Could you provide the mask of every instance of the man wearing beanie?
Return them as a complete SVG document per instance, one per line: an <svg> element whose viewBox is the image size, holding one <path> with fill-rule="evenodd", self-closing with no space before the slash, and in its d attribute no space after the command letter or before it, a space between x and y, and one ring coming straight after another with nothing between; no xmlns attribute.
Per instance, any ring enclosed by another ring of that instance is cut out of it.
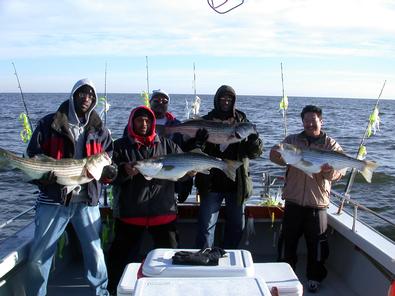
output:
<svg viewBox="0 0 395 296"><path fill-rule="evenodd" d="M263 147L262 142L257 134L252 134L245 140L230 145L222 152L219 145L206 142L207 136L207 131L203 129L197 132L195 140L201 146L203 151L209 155L223 159L236 160L240 161L244 164L238 168L236 172L236 180L232 182L221 170L212 168L209 175L198 173L195 179L195 185L200 196L201 203L199 209L198 232L196 240L196 244L198 248L211 248L214 243L215 228L223 199L226 205L225 210L226 216L225 233L221 245L224 249L236 249L241 239L244 226L244 201L252 194L252 181L249 174L249 160L257 157L261 155L263 151ZM214 97L214 109L202 118L209 120L214 120L229 123L248 122L246 115L235 108L236 102L236 94L234 90L231 86L223 85L217 91Z"/></svg>
<svg viewBox="0 0 395 296"><path fill-rule="evenodd" d="M177 212L175 194L175 184L191 180L188 176L177 182L159 179L146 180L134 166L137 161L173 153L182 153L181 148L170 139L159 136L156 132L156 119L153 111L145 106L141 106L132 110L129 118L126 135L114 142L114 152L113 161L119 166L117 178L113 181L113 187L118 191L118 218L115 223L115 237L110 249L108 262L109 274L109 291L115 290L127 262L137 262L141 240L146 229L153 238L154 248L177 248L176 216Z"/></svg>

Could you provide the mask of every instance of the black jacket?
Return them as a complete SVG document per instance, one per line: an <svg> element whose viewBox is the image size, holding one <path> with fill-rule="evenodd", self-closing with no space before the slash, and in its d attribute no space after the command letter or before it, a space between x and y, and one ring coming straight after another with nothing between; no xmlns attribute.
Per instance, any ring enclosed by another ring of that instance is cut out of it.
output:
<svg viewBox="0 0 395 296"><path fill-rule="evenodd" d="M195 180L195 184L202 198L209 192L236 192L239 202L242 202L252 194L252 182L249 170L249 159L253 159L259 157L263 151L263 144L261 139L254 135L245 140L229 145L225 151L221 152L219 145L206 142L203 151L207 154L218 158L242 161L243 165L238 168L236 174L236 181L234 182L227 177L221 170L212 168L209 175L201 174L197 174ZM214 109L202 118L209 120L217 119L224 120L231 118L236 122L248 122L246 115L235 108L236 95L232 87L226 86L221 86L218 90L214 98ZM227 114L220 112L218 101L222 94L227 94L233 97L233 109Z"/></svg>
<svg viewBox="0 0 395 296"><path fill-rule="evenodd" d="M172 214L176 214L175 182L167 180L155 179L147 180L140 174L133 176L127 175L124 169L124 164L127 163L173 153L180 153L183 151L171 140L163 137L155 136L154 144L151 148L141 145L134 141L130 136L126 136L119 139L114 142L114 154L113 159L114 163L118 165L118 177L113 181L113 186L117 187L118 196L119 218L149 217Z"/></svg>

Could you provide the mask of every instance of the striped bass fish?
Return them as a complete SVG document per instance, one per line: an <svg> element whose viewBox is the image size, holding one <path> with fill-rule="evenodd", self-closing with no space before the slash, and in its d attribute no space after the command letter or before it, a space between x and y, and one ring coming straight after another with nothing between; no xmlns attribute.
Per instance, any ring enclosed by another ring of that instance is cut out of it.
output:
<svg viewBox="0 0 395 296"><path fill-rule="evenodd" d="M221 151L224 151L228 145L239 142L246 138L251 134L257 134L256 126L249 122L244 122L231 124L217 121L200 119L195 119L193 120L188 120L180 124L174 125L165 126L165 134L179 133L191 137L195 137L196 131L203 128L207 130L209 136L207 141L214 144L221 144Z"/></svg>
<svg viewBox="0 0 395 296"><path fill-rule="evenodd" d="M94 179L99 181L104 167L111 164L111 160L106 151L86 158L77 160L75 159L64 159L56 160L50 157L44 155L40 155L30 158L26 158L20 157L10 151L0 148L0 168L7 166L18 169L25 173L31 180L40 179L46 173L53 171L57 179L58 184L69 186L73 186L87 183ZM89 172L89 177L87 172Z"/></svg>
<svg viewBox="0 0 395 296"><path fill-rule="evenodd" d="M342 170L345 172L349 168L355 168L360 172L367 182L371 182L373 171L379 166L375 162L364 160L360 160L335 151L327 151L309 148L306 149L295 146L291 144L281 143L276 150L279 152L286 163L303 171L311 177L315 173L319 173L323 164L328 164L336 170Z"/></svg>
<svg viewBox="0 0 395 296"><path fill-rule="evenodd" d="M176 181L184 176L187 172L194 171L206 174L209 174L209 169L214 168L220 169L225 173L227 177L234 181L236 178L236 169L242 165L242 161L224 160L206 155L198 150L192 150L195 152L188 152L176 154L171 154L144 160L138 161L134 167L148 180L155 178Z"/></svg>

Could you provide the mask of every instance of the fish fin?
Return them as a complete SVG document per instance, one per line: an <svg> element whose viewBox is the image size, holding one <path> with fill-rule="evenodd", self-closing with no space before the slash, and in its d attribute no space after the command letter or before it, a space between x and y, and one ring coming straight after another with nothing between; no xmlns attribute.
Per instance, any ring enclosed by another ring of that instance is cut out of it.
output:
<svg viewBox="0 0 395 296"><path fill-rule="evenodd" d="M224 172L227 176L227 177L233 181L237 180L236 179L236 171L242 164L242 162L233 160L224 159L226 166L224 170Z"/></svg>
<svg viewBox="0 0 395 296"><path fill-rule="evenodd" d="M363 161L365 162L365 166L364 166L362 171L360 171L360 172L365 179L368 183L371 183L371 179L372 179L373 172L378 166L378 164L374 162L370 161Z"/></svg>
<svg viewBox="0 0 395 296"><path fill-rule="evenodd" d="M218 145L220 146L220 151L223 152L226 150L229 145L230 144L228 144L224 143L226 144L222 144Z"/></svg>
<svg viewBox="0 0 395 296"><path fill-rule="evenodd" d="M73 185L71 186L66 186L66 194L68 194L73 191L75 191L76 194L79 194L81 190L81 186L79 185Z"/></svg>
<svg viewBox="0 0 395 296"><path fill-rule="evenodd" d="M135 166L136 169L139 170L140 173L144 175L144 173L150 175L150 176L154 176L158 174L162 168L163 167L163 163L147 163L149 162L142 164L141 167L138 165Z"/></svg>
<svg viewBox="0 0 395 296"><path fill-rule="evenodd" d="M346 175L348 168L342 168L344 169L340 169L339 171L342 176Z"/></svg>
<svg viewBox="0 0 395 296"><path fill-rule="evenodd" d="M174 169L176 167L173 165L165 165L167 166L162 166L162 169L165 171L169 171Z"/></svg>
<svg viewBox="0 0 395 296"><path fill-rule="evenodd" d="M235 132L235 137L238 139L242 139L242 135L238 132Z"/></svg>
<svg viewBox="0 0 395 296"><path fill-rule="evenodd" d="M55 159L49 156L42 154L40 154L35 156L32 158L36 159L40 161L47 162L51 162L56 161Z"/></svg>
<svg viewBox="0 0 395 296"><path fill-rule="evenodd" d="M314 166L314 163L311 162L306 160L302 160L301 159L300 164L306 167L310 167Z"/></svg>
<svg viewBox="0 0 395 296"><path fill-rule="evenodd" d="M202 154L203 155L207 155L207 154L203 152L200 148L195 148L192 150L188 152Z"/></svg>

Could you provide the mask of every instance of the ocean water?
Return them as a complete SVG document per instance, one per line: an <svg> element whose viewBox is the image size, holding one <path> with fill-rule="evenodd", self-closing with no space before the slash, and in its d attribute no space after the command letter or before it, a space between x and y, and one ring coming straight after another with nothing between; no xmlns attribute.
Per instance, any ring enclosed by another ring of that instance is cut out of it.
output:
<svg viewBox="0 0 395 296"><path fill-rule="evenodd" d="M356 180L351 192L352 198L394 222L395 212L395 162L394 158L395 142L395 101L384 100L379 103L381 123L379 133L366 140L367 159L377 161L380 165L373 175L372 184L366 183L361 176L357 176ZM296 133L302 130L300 115L302 108L308 104L314 104L323 108L323 128L327 133L338 141L348 155L355 156L370 114L375 104L375 99L320 98L304 97L290 97L288 113L288 133ZM254 183L254 195L259 195L262 189L262 172L269 171L275 173L282 173L282 169L271 162L268 158L270 147L282 140L284 133L283 119L279 107L280 97L258 96L239 96L236 103L236 107L246 113L250 121L256 124L265 147L263 155L258 159L251 161L250 168ZM0 169L0 225L34 205L37 194L37 188L23 180L23 174L15 170L8 170ZM0 113L0 147L22 154L27 145L21 141L20 134L22 126L18 119L19 114L24 111L21 95L17 93L0 93L0 100L2 107ZM119 138L127 121L131 109L144 103L139 94L108 94L108 99L111 106L107 116L107 126L111 130L114 139ZM54 93L25 93L25 98L30 117L34 125L43 116L56 110L62 101L68 99L68 94ZM395 232L394 227L372 215L367 214L360 210L359 214L360 218L385 234L395 241ZM185 99L191 103L193 95L172 95L169 109L180 121L185 119ZM31 221L35 211L30 212L0 230L0 242L23 226ZM213 108L213 95L199 95L202 100L200 113L204 115ZM340 191L344 191L347 176L333 187ZM97 111L101 112L101 107L97 106Z"/></svg>

